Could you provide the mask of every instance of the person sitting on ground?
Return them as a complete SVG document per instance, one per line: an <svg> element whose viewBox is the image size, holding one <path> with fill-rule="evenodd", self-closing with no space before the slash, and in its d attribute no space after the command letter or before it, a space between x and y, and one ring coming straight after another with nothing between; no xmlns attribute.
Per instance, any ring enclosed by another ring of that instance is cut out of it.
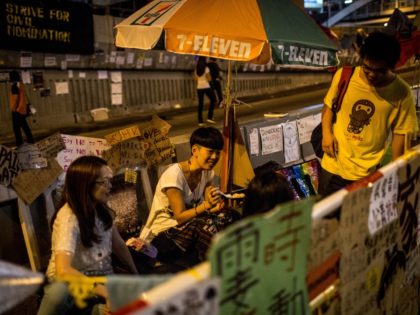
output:
<svg viewBox="0 0 420 315"><path fill-rule="evenodd" d="M212 127L202 127L195 130L190 137L191 155L188 160L173 164L166 169L159 179L146 225L140 235L140 239L152 243L158 250L158 260L163 262L176 260L171 254L171 249L176 249L180 245L174 243L168 230L178 227L184 229L187 223L196 218L207 213L218 213L221 209L221 198L218 189L213 184L214 174L213 168L219 160L220 152L223 148L223 137L219 130Z"/></svg>
<svg viewBox="0 0 420 315"><path fill-rule="evenodd" d="M110 195L112 172L103 159L95 156L82 156L75 160L69 167L66 175L61 208L56 212L52 220L52 253L46 274L51 283L44 288L44 295L37 315L64 314L73 313L73 301L68 292L67 286L64 282L54 281L67 276L105 276L113 273L111 254L115 255L130 273L137 274L136 268L128 249L113 222L113 211L106 205ZM106 289L102 283L94 286L94 294L98 296L92 310L92 314L108 314L109 310Z"/></svg>

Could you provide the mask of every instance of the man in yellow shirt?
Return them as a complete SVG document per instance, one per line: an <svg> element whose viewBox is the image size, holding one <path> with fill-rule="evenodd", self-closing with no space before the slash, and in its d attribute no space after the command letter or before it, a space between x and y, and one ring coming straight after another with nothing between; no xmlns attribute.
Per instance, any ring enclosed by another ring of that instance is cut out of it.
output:
<svg viewBox="0 0 420 315"><path fill-rule="evenodd" d="M356 67L337 115L336 123L333 123L332 105L337 95L337 87L342 70L337 71L327 94L324 99L324 105L322 113L322 129L323 133L322 146L324 153L321 164L322 170L319 185L319 193L324 197L372 173L378 168L386 150L386 141L390 132L392 136L391 145L392 158L395 159L404 153L410 142L410 136L419 130L413 97L409 85L393 72L400 56L400 44L393 36L378 32L374 32L367 37L360 50L362 66Z"/></svg>

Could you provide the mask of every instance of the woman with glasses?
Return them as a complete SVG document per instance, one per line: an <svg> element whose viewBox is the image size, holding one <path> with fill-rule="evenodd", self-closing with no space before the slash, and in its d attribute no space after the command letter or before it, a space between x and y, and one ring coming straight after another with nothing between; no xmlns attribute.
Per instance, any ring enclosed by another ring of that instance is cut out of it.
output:
<svg viewBox="0 0 420 315"><path fill-rule="evenodd" d="M95 156L82 156L71 163L66 175L61 208L57 211L52 220L52 253L47 271L47 276L51 283L44 290L44 296L38 312L39 315L54 314L74 314L72 298L68 295L67 284L53 281L68 276L105 276L113 273L111 258L112 252L122 262L131 273L138 274L129 251L114 224L114 212L106 205L110 196L112 172L103 159ZM104 285L97 283L93 289L93 293L99 298L93 299L92 314L108 314L109 310L106 290Z"/></svg>

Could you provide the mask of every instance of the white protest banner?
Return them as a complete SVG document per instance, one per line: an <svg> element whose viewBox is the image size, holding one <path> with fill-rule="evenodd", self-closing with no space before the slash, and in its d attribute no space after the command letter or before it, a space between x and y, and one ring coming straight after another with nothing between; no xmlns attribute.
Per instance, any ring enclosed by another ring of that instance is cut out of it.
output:
<svg viewBox="0 0 420 315"><path fill-rule="evenodd" d="M18 174L20 170L19 162L17 152L7 147L0 144L0 184L7 186L11 184L13 180Z"/></svg>
<svg viewBox="0 0 420 315"><path fill-rule="evenodd" d="M270 126L259 128L259 130L261 137L262 155L272 154L273 153L278 152L283 150L283 138L282 129L281 125L272 125L274 126Z"/></svg>
<svg viewBox="0 0 420 315"><path fill-rule="evenodd" d="M92 155L101 156L103 151L110 148L105 139L96 138L79 136L65 135L61 135L63 139L66 149L61 151L57 156L57 160L61 167L66 171L71 162L78 157L84 155Z"/></svg>

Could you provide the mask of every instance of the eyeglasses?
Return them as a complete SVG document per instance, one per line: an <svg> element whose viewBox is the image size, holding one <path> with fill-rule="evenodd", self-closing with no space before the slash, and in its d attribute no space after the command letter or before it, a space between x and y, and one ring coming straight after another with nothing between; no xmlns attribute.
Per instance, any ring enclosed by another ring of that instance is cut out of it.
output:
<svg viewBox="0 0 420 315"><path fill-rule="evenodd" d="M374 68L370 67L367 65L363 63L362 66L363 70L369 72L379 75L385 75L388 71L390 69L386 68Z"/></svg>
<svg viewBox="0 0 420 315"><path fill-rule="evenodd" d="M96 184L104 187L110 187L111 185L111 178L103 178L105 179L100 179L95 181Z"/></svg>

